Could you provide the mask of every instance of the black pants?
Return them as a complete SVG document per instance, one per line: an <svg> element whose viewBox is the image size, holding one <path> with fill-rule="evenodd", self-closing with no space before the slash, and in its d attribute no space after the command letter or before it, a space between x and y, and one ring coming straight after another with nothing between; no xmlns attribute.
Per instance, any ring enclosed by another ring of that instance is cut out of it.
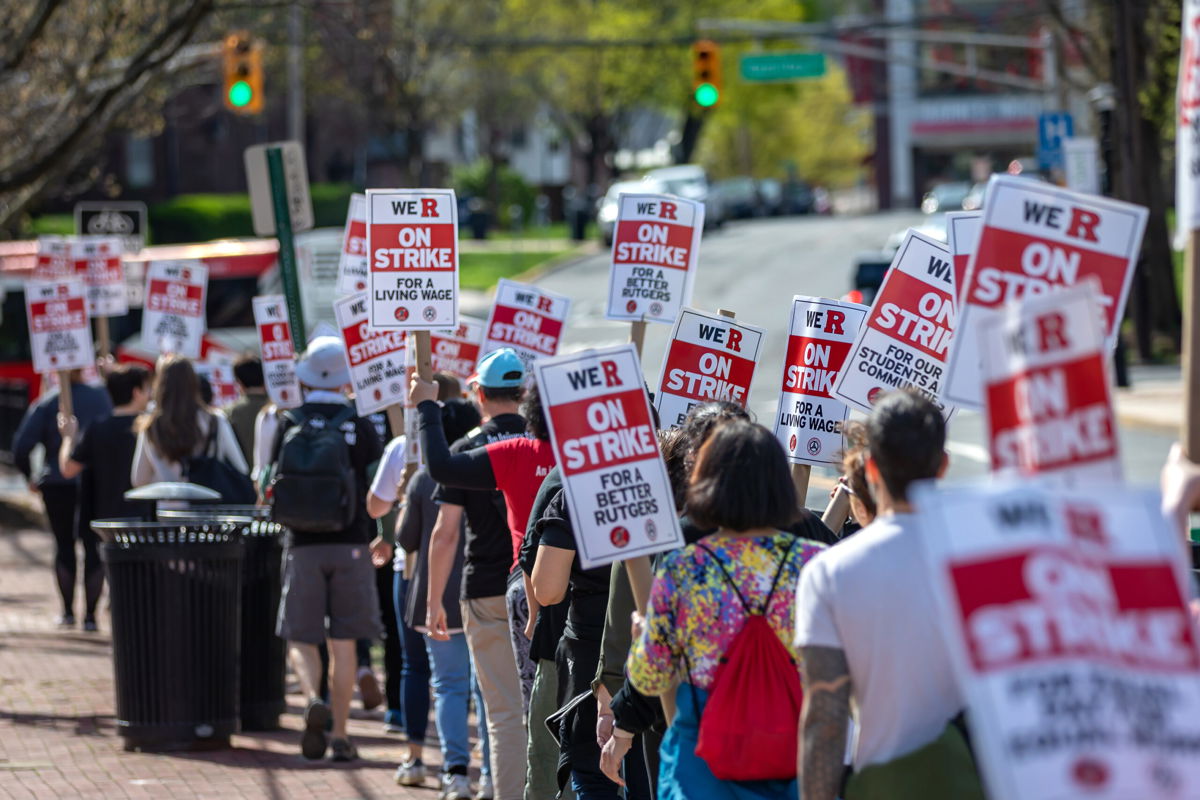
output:
<svg viewBox="0 0 1200 800"><path fill-rule="evenodd" d="M98 550L98 538L90 527L87 513L80 513L78 485L74 484L46 484L41 487L41 493L56 547L55 572L64 614L72 614L77 571L76 539L82 541L84 549L85 618L93 617L103 587L104 573Z"/></svg>
<svg viewBox="0 0 1200 800"><path fill-rule="evenodd" d="M396 616L396 604L393 599L394 585L394 572L392 563L388 563L376 569L376 581L384 630L383 645L384 649L385 691L387 709L398 711L402 709L401 692L401 678L403 663L403 646Z"/></svg>

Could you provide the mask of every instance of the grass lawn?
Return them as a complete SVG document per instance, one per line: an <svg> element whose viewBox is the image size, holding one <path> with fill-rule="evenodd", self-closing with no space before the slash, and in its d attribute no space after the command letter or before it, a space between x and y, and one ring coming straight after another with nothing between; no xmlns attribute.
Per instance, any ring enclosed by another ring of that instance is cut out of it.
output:
<svg viewBox="0 0 1200 800"><path fill-rule="evenodd" d="M510 278L536 266L561 256L567 251L554 252L507 252L485 253L460 253L460 285L465 288L485 290L495 285L500 278Z"/></svg>
<svg viewBox="0 0 1200 800"><path fill-rule="evenodd" d="M489 231L489 239L503 240L516 238L527 239L570 239L570 230L567 222L558 222L542 226L524 228L519 231L503 230L495 228ZM590 220L586 229L587 239L598 238L599 232L595 222ZM470 228L460 228L459 239L470 239Z"/></svg>
<svg viewBox="0 0 1200 800"><path fill-rule="evenodd" d="M35 236L40 235L71 235L75 234L73 214L48 214L33 218L30 222L31 233Z"/></svg>

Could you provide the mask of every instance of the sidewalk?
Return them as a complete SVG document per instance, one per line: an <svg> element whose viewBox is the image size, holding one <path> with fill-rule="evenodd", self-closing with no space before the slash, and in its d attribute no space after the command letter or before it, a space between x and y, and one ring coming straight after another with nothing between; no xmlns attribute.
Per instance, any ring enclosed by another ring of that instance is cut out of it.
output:
<svg viewBox="0 0 1200 800"><path fill-rule="evenodd" d="M234 736L232 749L161 755L124 752L115 728L111 646L107 613L100 613L100 634L57 630L52 623L57 610L52 574L53 545L50 534L30 527L13 511L10 494L0 497L0 633L0 798L244 798L399 798L403 800L434 800L436 778L427 778L427 788L402 788L391 779L404 747L401 738L383 733L381 712L366 713L355 707L349 732L360 750L360 760L352 765L305 761L298 752L300 695L289 695L289 713L283 717L284 731ZM431 776L440 762L432 726L427 749Z"/></svg>
<svg viewBox="0 0 1200 800"><path fill-rule="evenodd" d="M1114 389L1114 402L1119 423L1127 426L1145 428L1172 435L1178 436L1182 426L1184 407L1184 391L1181 369L1178 365L1133 366L1130 372L1131 387L1127 389Z"/></svg>

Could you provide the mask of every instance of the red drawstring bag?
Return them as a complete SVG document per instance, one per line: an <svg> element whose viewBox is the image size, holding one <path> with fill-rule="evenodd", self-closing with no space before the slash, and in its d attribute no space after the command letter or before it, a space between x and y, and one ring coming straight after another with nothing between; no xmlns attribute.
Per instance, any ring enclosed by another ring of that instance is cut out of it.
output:
<svg viewBox="0 0 1200 800"><path fill-rule="evenodd" d="M715 553L702 545L697 545L716 561L725 580L734 591L747 615L745 623L721 659L701 717L695 754L704 760L716 778L731 781L788 780L796 778L799 718L802 704L802 692L797 664L771 627L765 616L793 547L794 541L783 556L767 597L759 610L751 608ZM693 697L698 710L699 706L693 683Z"/></svg>

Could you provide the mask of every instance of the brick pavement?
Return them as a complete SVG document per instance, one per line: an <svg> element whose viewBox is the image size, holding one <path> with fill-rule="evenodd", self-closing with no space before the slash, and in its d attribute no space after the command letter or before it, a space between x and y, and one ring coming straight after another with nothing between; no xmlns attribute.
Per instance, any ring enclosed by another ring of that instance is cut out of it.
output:
<svg viewBox="0 0 1200 800"><path fill-rule="evenodd" d="M126 753L115 730L112 664L107 612L100 613L100 634L56 630L53 620L57 610L51 567L53 552L50 534L26 527L17 530L7 513L0 525L0 798L280 798L399 798L403 800L435 800L435 779L431 778L424 789L398 787L391 778L404 749L401 738L384 734L380 714L354 709L350 732L360 751L360 760L351 766L305 761L298 753L299 718L292 713L283 716L284 731L234 736L231 749L175 754ZM440 760L432 727L426 762L432 766ZM300 710L301 696L288 696L291 713Z"/></svg>

